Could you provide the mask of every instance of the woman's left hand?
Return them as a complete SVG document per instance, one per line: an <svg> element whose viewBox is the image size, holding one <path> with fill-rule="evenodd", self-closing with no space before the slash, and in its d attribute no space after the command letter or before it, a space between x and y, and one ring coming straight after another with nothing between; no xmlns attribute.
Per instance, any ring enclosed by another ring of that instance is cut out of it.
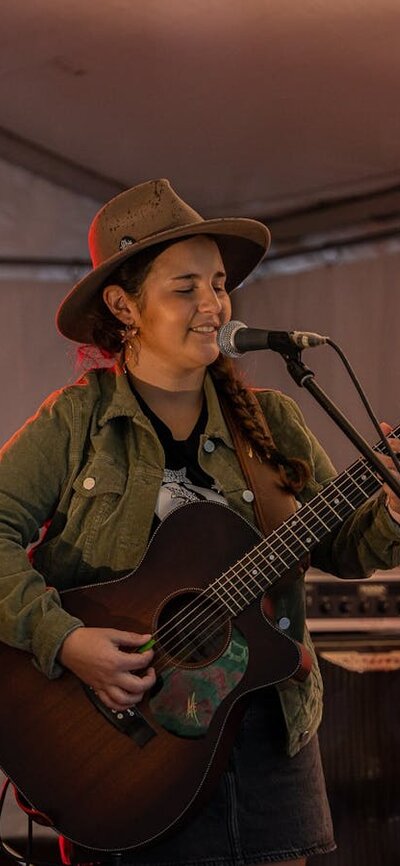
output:
<svg viewBox="0 0 400 866"><path fill-rule="evenodd" d="M400 500L386 483L383 488L386 492L387 496L386 505L396 516L396 520L398 515L398 522L400 522ZM397 470L394 466L392 459L389 455L380 455L380 458L385 465L389 468L400 484L400 476ZM390 437L390 444L393 450L396 454L400 454L400 441L393 437ZM392 431L393 428L384 421L380 425L384 434L388 437Z"/></svg>

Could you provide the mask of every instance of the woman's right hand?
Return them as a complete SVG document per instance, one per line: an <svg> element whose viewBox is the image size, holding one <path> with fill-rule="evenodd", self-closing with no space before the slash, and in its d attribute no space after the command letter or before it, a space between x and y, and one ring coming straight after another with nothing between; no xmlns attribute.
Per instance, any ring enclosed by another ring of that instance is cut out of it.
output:
<svg viewBox="0 0 400 866"><path fill-rule="evenodd" d="M79 678L93 689L108 708L122 711L140 702L146 692L155 684L156 678L154 668L149 666L154 656L153 650L147 650L142 653L134 652L150 640L151 634L140 635L135 633L105 628L80 627L71 632L65 639L58 654L58 658L62 665L69 669Z"/></svg>

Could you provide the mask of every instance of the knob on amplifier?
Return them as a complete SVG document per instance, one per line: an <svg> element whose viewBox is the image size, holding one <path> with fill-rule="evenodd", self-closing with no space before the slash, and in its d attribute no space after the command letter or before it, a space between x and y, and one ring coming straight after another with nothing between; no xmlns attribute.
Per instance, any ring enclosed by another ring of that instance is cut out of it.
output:
<svg viewBox="0 0 400 866"><path fill-rule="evenodd" d="M311 568L306 576L306 616L310 631L335 632L355 630L380 632L384 630L400 634L400 569L395 569L389 572L376 572L371 578L355 580L340 579Z"/></svg>

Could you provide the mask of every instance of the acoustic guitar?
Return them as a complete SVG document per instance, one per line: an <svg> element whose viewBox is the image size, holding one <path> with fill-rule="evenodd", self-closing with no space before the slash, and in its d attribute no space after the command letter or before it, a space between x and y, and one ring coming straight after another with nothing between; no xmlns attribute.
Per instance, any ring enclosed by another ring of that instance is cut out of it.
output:
<svg viewBox="0 0 400 866"><path fill-rule="evenodd" d="M304 678L310 669L308 653L275 624L270 595L300 559L382 486L379 477L361 458L265 539L249 523L227 506L208 502L193 503L175 510L158 528L139 567L125 578L62 592L63 606L87 625L153 634L157 684L138 707L122 712L109 711L89 689L69 671L51 682L37 670L27 653L0 643L0 764L25 799L63 835L82 846L105 851L137 848L159 839L189 815L207 798L226 760L249 695L256 690L294 678Z"/></svg>

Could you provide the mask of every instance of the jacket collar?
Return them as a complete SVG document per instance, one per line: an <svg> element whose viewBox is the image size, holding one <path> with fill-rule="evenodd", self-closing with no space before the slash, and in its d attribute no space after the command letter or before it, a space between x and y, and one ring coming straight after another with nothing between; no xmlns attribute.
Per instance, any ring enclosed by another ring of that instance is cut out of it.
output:
<svg viewBox="0 0 400 866"><path fill-rule="evenodd" d="M149 427L150 423L142 411L130 387L127 376L120 367L116 366L104 372L101 378L102 406L99 415L99 426L103 427L108 422L119 417L128 417L141 426ZM208 411L208 420L204 434L206 438L222 440L227 446L233 449L233 443L222 413L214 383L208 371L205 378L204 387Z"/></svg>
<svg viewBox="0 0 400 866"><path fill-rule="evenodd" d="M139 414L142 415L139 405L131 389L125 372L117 365L109 369L103 369L99 378L99 382L102 398L98 421L100 427L102 427L108 422L119 417L129 417L133 419Z"/></svg>
<svg viewBox="0 0 400 866"><path fill-rule="evenodd" d="M222 413L216 390L215 385L210 374L207 372L205 379L204 388L208 410L208 420L205 431L206 437L212 439L217 438L223 441L229 448L234 449L234 445Z"/></svg>

